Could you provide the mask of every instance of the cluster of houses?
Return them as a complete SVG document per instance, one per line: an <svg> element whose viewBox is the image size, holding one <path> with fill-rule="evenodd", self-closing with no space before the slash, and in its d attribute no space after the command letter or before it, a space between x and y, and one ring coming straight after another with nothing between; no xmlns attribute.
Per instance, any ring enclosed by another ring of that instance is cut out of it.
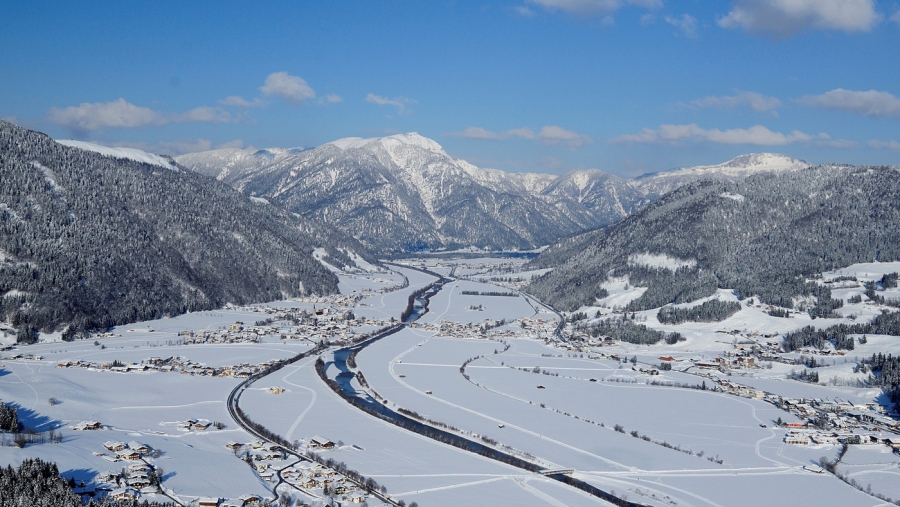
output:
<svg viewBox="0 0 900 507"><path fill-rule="evenodd" d="M334 470L314 462L303 461L281 470L281 477L290 484L314 496L323 496L326 492L334 497L342 503L353 503L360 504L366 502L368 494L353 483Z"/></svg>
<svg viewBox="0 0 900 507"><path fill-rule="evenodd" d="M342 503L365 503L368 496L366 492L358 488L356 484L335 470L310 460L306 459L279 469L287 457L282 448L278 445L256 440L246 444L238 442L230 442L224 445L238 456L252 464L257 475L266 482L276 483L281 479L312 497L319 497L327 494ZM326 450L335 448L335 443L325 437L313 436L305 443L308 450Z"/></svg>
<svg viewBox="0 0 900 507"><path fill-rule="evenodd" d="M93 453L97 456L105 459L110 462L127 461L139 461L152 450L149 446L140 443L136 441L132 441L127 444L115 441L108 441L103 444L104 449L114 454L110 455L103 453Z"/></svg>
<svg viewBox="0 0 900 507"><path fill-rule="evenodd" d="M499 325L503 322L488 318L479 323L464 323L441 320L435 323L421 323L417 321L408 324L409 327L436 332L438 337L468 338L489 338L498 340L539 336L548 336L553 333L556 327L555 321L549 319L533 318L518 319L514 322L504 326Z"/></svg>
<svg viewBox="0 0 900 507"><path fill-rule="evenodd" d="M71 360L57 362L57 368L73 368L78 367L98 371L107 371L119 373L146 372L156 371L163 372L176 372L188 375L192 375L216 377L229 377L246 378L274 364L274 360L266 361L256 364L244 363L215 367L208 366L203 363L196 362L182 356L172 356L167 358L153 357L148 358L139 363L135 362L125 363L96 363L83 360Z"/></svg>
<svg viewBox="0 0 900 507"><path fill-rule="evenodd" d="M785 436L783 440L786 445L836 445L845 443L859 445L886 445L896 452L900 452L900 436L895 435L889 436L885 436L882 434L858 434L854 433L792 428Z"/></svg>

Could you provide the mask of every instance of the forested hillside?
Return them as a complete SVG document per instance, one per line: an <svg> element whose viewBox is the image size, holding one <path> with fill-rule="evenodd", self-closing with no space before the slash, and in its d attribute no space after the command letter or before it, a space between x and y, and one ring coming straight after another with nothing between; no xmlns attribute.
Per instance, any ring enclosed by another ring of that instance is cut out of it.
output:
<svg viewBox="0 0 900 507"><path fill-rule="evenodd" d="M305 293L329 293L337 291L337 278L309 255L315 247L326 247L331 255L340 257L339 246L364 253L357 241L338 236L329 229L264 202L250 200L228 186L188 171L175 171L130 160L114 158L58 144L47 136L0 121L0 319L33 336L34 329L50 331L71 322L78 330L103 328L116 324L220 306L227 302L246 303Z"/></svg>
<svg viewBox="0 0 900 507"><path fill-rule="evenodd" d="M554 266L558 268L531 284L529 291L562 309L574 309L604 295L601 284L611 277L628 276L631 285L650 288L628 307L632 310L651 309L668 303L685 302L713 294L716 288L734 289L740 297L759 296L763 302L788 307L801 304L796 296L815 296L818 302L813 314L826 315L834 305L829 290L805 279L814 274L859 262L900 260L900 172L890 167L819 166L798 171L760 174L736 181L701 181L684 186L606 230L596 231L565 240L535 259L533 266Z"/></svg>

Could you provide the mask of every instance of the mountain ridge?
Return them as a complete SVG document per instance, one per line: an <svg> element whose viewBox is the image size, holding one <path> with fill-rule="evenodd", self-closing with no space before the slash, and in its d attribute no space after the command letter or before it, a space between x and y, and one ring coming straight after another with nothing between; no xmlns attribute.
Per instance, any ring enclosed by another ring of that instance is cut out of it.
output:
<svg viewBox="0 0 900 507"><path fill-rule="evenodd" d="M562 238L609 225L639 210L672 189L699 178L695 173L668 172L636 179L626 179L594 169L578 169L559 175L532 173L514 173L478 167L462 159L453 158L435 141L413 132L373 138L346 137L303 151L276 149L254 151L231 149L194 153L175 157L180 166L227 183L248 195L272 198L295 212L326 222L360 240L363 244L388 256L411 251L472 246L500 250L528 250L551 244ZM771 154L750 154L716 166L706 166L704 177L737 178L748 172L806 167L801 164L784 163L789 157ZM752 171L740 171L740 164L752 165ZM719 176L714 167L723 167Z"/></svg>

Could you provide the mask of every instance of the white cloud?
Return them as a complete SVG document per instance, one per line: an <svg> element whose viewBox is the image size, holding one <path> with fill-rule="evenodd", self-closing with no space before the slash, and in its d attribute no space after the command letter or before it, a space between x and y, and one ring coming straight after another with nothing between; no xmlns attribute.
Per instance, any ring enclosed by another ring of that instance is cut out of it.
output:
<svg viewBox="0 0 900 507"><path fill-rule="evenodd" d="M305 80L297 76L290 75L286 72L275 72L267 76L264 85L258 89L264 94L277 96L289 103L297 105L302 105L305 101L316 97L314 90L309 86Z"/></svg>
<svg viewBox="0 0 900 507"><path fill-rule="evenodd" d="M219 101L220 104L228 106L242 107L246 108L253 107L260 107L264 105L264 102L259 98L255 98L251 101L249 101L240 96L231 96Z"/></svg>
<svg viewBox="0 0 900 507"><path fill-rule="evenodd" d="M847 111L863 115L875 117L890 117L900 119L900 98L886 92L873 90L865 91L855 91L838 88L820 95L802 97L799 101L802 105L826 109Z"/></svg>
<svg viewBox="0 0 900 507"><path fill-rule="evenodd" d="M536 13L531 9L526 6L518 6L514 8L518 14L524 17L528 18L532 18L536 16Z"/></svg>
<svg viewBox="0 0 900 507"><path fill-rule="evenodd" d="M783 38L791 36L808 29L839 30L847 32L869 31L883 18L876 12L874 0L733 0L732 9L725 17L718 19L719 26L729 29L741 28L752 34Z"/></svg>
<svg viewBox="0 0 900 507"><path fill-rule="evenodd" d="M609 14L616 11L624 4L628 4L650 9L660 8L663 4L662 0L527 0L529 3L540 6L549 11L561 11L571 15L588 17ZM519 13L525 15L520 9Z"/></svg>
<svg viewBox="0 0 900 507"><path fill-rule="evenodd" d="M343 98L336 94L329 94L325 96L324 101L327 103L339 103L343 102Z"/></svg>
<svg viewBox="0 0 900 507"><path fill-rule="evenodd" d="M900 151L900 143L894 140L886 141L874 140L868 142L869 146L873 148L884 149L888 149L896 151Z"/></svg>
<svg viewBox="0 0 900 507"><path fill-rule="evenodd" d="M588 136L564 129L558 126L548 125L542 127L538 132L526 127L499 132L490 131L481 127L469 127L461 131L448 133L447 136L489 140L504 140L516 138L530 140L536 140L548 145L564 145L572 149L592 143L592 139Z"/></svg>
<svg viewBox="0 0 900 507"><path fill-rule="evenodd" d="M131 128L153 125L160 126L172 123L189 123L193 122L212 123L222 123L235 121L229 113L219 108L205 106L192 109L184 113L169 114L132 104L121 98L117 100L104 103L83 103L78 106L71 106L63 109L54 107L49 110L47 115L48 121L64 127L79 136L83 136L86 132L116 127Z"/></svg>
<svg viewBox="0 0 900 507"><path fill-rule="evenodd" d="M744 129L734 129L726 130L701 128L695 124L686 125L662 125L657 129L643 129L635 134L623 135L613 139L612 142L619 143L673 143L679 141L702 141L715 143L736 145L741 144L763 146L777 146L800 142L810 141L814 137L799 131L795 130L788 134L774 132L763 126L757 125Z"/></svg>
<svg viewBox="0 0 900 507"><path fill-rule="evenodd" d="M226 123L232 120L230 113L221 109L207 106L203 106L192 109L184 113L173 116L170 122L179 123L199 122L208 123Z"/></svg>
<svg viewBox="0 0 900 507"><path fill-rule="evenodd" d="M591 138L585 135L566 130L558 126L543 126L536 136L542 143L553 145L563 144L571 148L576 148L593 142Z"/></svg>
<svg viewBox="0 0 900 507"><path fill-rule="evenodd" d="M642 26L648 26L654 24L656 20L656 15L649 13L644 13L640 18L640 22Z"/></svg>
<svg viewBox="0 0 900 507"><path fill-rule="evenodd" d="M115 101L103 103L83 103L78 106L71 106L64 109L53 107L48 111L48 121L65 127L74 131L83 132L97 130L110 127L138 127L165 123L165 118L163 114L148 108L137 106L121 98Z"/></svg>
<svg viewBox="0 0 900 507"><path fill-rule="evenodd" d="M755 92L737 91L735 95L725 96L710 96L700 99L695 100L690 103L690 107L701 108L711 107L722 108L732 108L740 106L747 106L752 110L758 112L765 112L774 110L782 105L781 101L774 97L765 96Z"/></svg>
<svg viewBox="0 0 900 507"><path fill-rule="evenodd" d="M675 17L667 15L663 18L667 23L679 29L686 37L693 38L697 38L697 19L688 14L684 14L679 17Z"/></svg>
<svg viewBox="0 0 900 507"><path fill-rule="evenodd" d="M379 105L388 105L397 107L399 113L404 113L407 105L416 103L415 100L404 97L399 97L389 98L370 93L366 97L366 102L367 102Z"/></svg>
<svg viewBox="0 0 900 507"><path fill-rule="evenodd" d="M900 11L895 12L890 18L890 20L895 22L898 24L900 24Z"/></svg>

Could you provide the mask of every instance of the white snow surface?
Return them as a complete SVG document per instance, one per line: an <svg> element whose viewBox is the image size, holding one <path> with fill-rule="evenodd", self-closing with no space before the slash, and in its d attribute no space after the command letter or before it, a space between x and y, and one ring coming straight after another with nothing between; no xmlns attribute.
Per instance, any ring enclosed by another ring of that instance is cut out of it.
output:
<svg viewBox="0 0 900 507"><path fill-rule="evenodd" d="M167 159L161 156L133 148L119 147L108 147L89 142L70 140L56 140L56 142L62 145L99 153L103 155L118 158L133 160L139 162L155 165L176 171L178 170L177 166Z"/></svg>
<svg viewBox="0 0 900 507"><path fill-rule="evenodd" d="M696 265L696 260L690 259L680 259L663 254L641 253L643 254L633 254L629 256L628 261L629 265L661 269L665 269L673 271L683 267L692 268Z"/></svg>
<svg viewBox="0 0 900 507"><path fill-rule="evenodd" d="M812 166L809 162L780 154L768 153L753 153L742 155L723 163L713 165L689 167L657 174L655 177L717 175L741 176L752 173L768 171L777 172L803 169Z"/></svg>

